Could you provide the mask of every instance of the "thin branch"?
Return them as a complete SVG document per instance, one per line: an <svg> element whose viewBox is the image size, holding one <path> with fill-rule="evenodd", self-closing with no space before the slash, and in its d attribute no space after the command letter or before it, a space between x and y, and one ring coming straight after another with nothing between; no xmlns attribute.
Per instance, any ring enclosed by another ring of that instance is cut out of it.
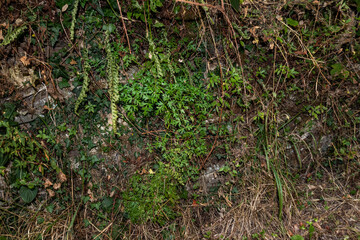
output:
<svg viewBox="0 0 360 240"><path fill-rule="evenodd" d="M117 2L121 18L121 19L125 33L127 40L128 45L130 54L131 54L131 48L129 38L127 33L127 29L125 24L124 19L122 15L122 11L121 6L119 2L119 0L117 0Z"/></svg>

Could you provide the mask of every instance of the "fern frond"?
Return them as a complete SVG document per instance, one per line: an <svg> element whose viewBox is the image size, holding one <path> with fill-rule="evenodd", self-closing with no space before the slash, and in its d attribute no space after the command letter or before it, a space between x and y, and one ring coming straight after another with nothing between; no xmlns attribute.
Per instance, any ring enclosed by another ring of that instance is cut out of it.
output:
<svg viewBox="0 0 360 240"><path fill-rule="evenodd" d="M153 41L151 36L147 35L148 40L149 44L149 56L152 56L149 58L153 58L154 60L155 65L157 70L157 77L160 78L164 76L160 63L159 58L155 49L155 45Z"/></svg>
<svg viewBox="0 0 360 240"><path fill-rule="evenodd" d="M82 89L78 98L75 104L75 112L78 116L79 115L78 112L77 112L80 105L86 97L88 92L89 88L90 79L88 74L91 69L89 62L88 53L88 49L85 47L83 51L84 66L83 69L83 84Z"/></svg>
<svg viewBox="0 0 360 240"><path fill-rule="evenodd" d="M119 99L119 66L116 62L114 55L116 52L112 51L112 49L111 45L109 41L110 33L109 31L106 31L105 36L105 45L107 56L107 73L108 79L109 89L111 104L112 120L112 124L113 132L116 133L117 123L118 116L117 103Z"/></svg>
<svg viewBox="0 0 360 240"><path fill-rule="evenodd" d="M169 163L167 163L159 162L159 164L163 169L165 173L169 176L170 176L177 181L178 181L178 183L184 186L185 184L183 179L183 175L179 172L177 171L172 167L171 167Z"/></svg>
<svg viewBox="0 0 360 240"><path fill-rule="evenodd" d="M4 39L0 44L0 46L5 46L9 44L15 40L27 27L28 26L24 25L19 27L13 30L10 25L10 27Z"/></svg>
<svg viewBox="0 0 360 240"><path fill-rule="evenodd" d="M74 32L76 20L76 16L78 8L79 0L75 0L74 5L74 7L72 11L72 20L70 28L70 40L73 41L74 37Z"/></svg>

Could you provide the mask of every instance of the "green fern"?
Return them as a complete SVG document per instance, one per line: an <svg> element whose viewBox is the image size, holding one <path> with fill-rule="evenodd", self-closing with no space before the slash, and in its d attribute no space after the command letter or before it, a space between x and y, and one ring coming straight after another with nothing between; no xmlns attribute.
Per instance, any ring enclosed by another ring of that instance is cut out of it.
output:
<svg viewBox="0 0 360 240"><path fill-rule="evenodd" d="M160 78L164 76L160 63L159 58L156 51L156 48L151 36L148 36L151 34L147 34L147 36L149 44L149 55L150 59L153 59L157 70L157 77Z"/></svg>
<svg viewBox="0 0 360 240"><path fill-rule="evenodd" d="M79 0L75 0L74 5L74 7L72 11L72 20L70 28L70 40L73 41L74 37L74 32L76 20L76 16L78 8Z"/></svg>
<svg viewBox="0 0 360 240"><path fill-rule="evenodd" d="M184 180L184 178L182 174L174 169L174 167L171 167L169 163L167 163L159 162L159 166L163 169L164 173L178 181L178 183L182 185L183 186L185 185Z"/></svg>
<svg viewBox="0 0 360 240"><path fill-rule="evenodd" d="M27 27L28 26L24 25L19 27L18 28L12 29L11 25L4 39L0 44L0 46L5 46L9 44L15 40Z"/></svg>
<svg viewBox="0 0 360 240"><path fill-rule="evenodd" d="M89 88L90 79L88 74L91 68L89 62L88 53L88 49L85 47L83 51L84 66L83 73L83 80L84 80L83 84L82 89L78 98L75 104L75 112L78 116L78 112L77 112L80 105L86 97L88 92Z"/></svg>
<svg viewBox="0 0 360 240"><path fill-rule="evenodd" d="M118 93L119 85L119 66L116 62L115 57L114 57L111 45L109 41L110 34L109 30L105 32L105 45L107 56L107 70L109 89L111 104L112 118L112 122L113 132L116 133L116 124L118 117L117 103L119 99L119 91Z"/></svg>

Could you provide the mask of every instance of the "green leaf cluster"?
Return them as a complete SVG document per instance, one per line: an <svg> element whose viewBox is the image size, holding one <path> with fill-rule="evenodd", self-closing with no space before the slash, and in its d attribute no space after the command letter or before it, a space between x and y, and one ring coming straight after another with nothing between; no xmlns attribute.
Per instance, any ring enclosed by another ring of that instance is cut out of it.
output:
<svg viewBox="0 0 360 240"><path fill-rule="evenodd" d="M150 221L162 224L171 219L174 219L177 215L175 210L177 201L181 198L177 187L177 182L172 179L161 166L156 172L143 175L136 174L131 177L128 189L123 194L123 198L125 210L130 220L135 223L142 223Z"/></svg>
<svg viewBox="0 0 360 240"><path fill-rule="evenodd" d="M41 183L40 177L45 175L45 170L49 169L49 155L46 149L44 149L38 141L27 134L18 130L16 127L12 127L7 121L0 121L0 127L1 131L0 140L0 174L5 175L5 168L10 165L11 166L10 183L15 187L25 186L32 188ZM60 169L55 164L51 164L51 168L57 171Z"/></svg>

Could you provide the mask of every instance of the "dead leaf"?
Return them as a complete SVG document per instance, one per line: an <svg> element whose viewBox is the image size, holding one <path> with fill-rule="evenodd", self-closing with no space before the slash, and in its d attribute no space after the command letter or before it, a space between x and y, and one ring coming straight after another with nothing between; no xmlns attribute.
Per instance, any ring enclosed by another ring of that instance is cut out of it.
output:
<svg viewBox="0 0 360 240"><path fill-rule="evenodd" d="M276 19L279 21L283 21L283 20L282 16L278 15L277 14Z"/></svg>
<svg viewBox="0 0 360 240"><path fill-rule="evenodd" d="M296 223L293 228L294 228L294 232L297 233L298 233L300 229L298 225Z"/></svg>
<svg viewBox="0 0 360 240"><path fill-rule="evenodd" d="M199 202L200 206L204 206L205 207L211 205L208 203L200 203Z"/></svg>
<svg viewBox="0 0 360 240"><path fill-rule="evenodd" d="M76 65L78 63L73 59L70 61L70 65Z"/></svg>
<svg viewBox="0 0 360 240"><path fill-rule="evenodd" d="M16 18L15 24L18 26L22 24L23 22L23 20L19 18L17 20Z"/></svg>
<svg viewBox="0 0 360 240"><path fill-rule="evenodd" d="M244 10L244 18L246 18L248 13L248 6L246 6Z"/></svg>
<svg viewBox="0 0 360 240"><path fill-rule="evenodd" d="M274 47L274 42L271 41L270 44L269 48L272 50Z"/></svg>
<svg viewBox="0 0 360 240"><path fill-rule="evenodd" d="M24 64L22 65L27 66L31 63L30 62L26 55L22 57L21 56L20 61Z"/></svg>
<svg viewBox="0 0 360 240"><path fill-rule="evenodd" d="M307 55L307 52L305 51L297 51L295 52L294 53L294 54L301 55Z"/></svg>
<svg viewBox="0 0 360 240"><path fill-rule="evenodd" d="M2 41L4 38L2 33L2 29L0 29L0 40Z"/></svg>
<svg viewBox="0 0 360 240"><path fill-rule="evenodd" d="M314 222L313 225L314 226L320 230L322 230L322 228L318 222Z"/></svg>
<svg viewBox="0 0 360 240"><path fill-rule="evenodd" d="M55 192L53 190L49 189L47 189L47 191L49 195L50 198L55 196Z"/></svg>
<svg viewBox="0 0 360 240"><path fill-rule="evenodd" d="M65 174L61 171L60 172L58 176L59 179L61 183L65 182L67 179Z"/></svg>
<svg viewBox="0 0 360 240"><path fill-rule="evenodd" d="M61 187L61 183L55 183L53 186L54 189L56 190L60 188Z"/></svg>
<svg viewBox="0 0 360 240"><path fill-rule="evenodd" d="M46 179L44 183L44 187L47 188L53 185L53 183L48 179Z"/></svg>
<svg viewBox="0 0 360 240"><path fill-rule="evenodd" d="M147 171L144 167L140 173L140 175L142 175L147 173Z"/></svg>
<svg viewBox="0 0 360 240"><path fill-rule="evenodd" d="M232 207L233 203L228 199L228 196L225 196L225 198L226 202L229 207Z"/></svg>
<svg viewBox="0 0 360 240"><path fill-rule="evenodd" d="M107 120L108 125L110 125L111 127L112 123L112 114L111 113L107 115L107 116L108 122Z"/></svg>
<svg viewBox="0 0 360 240"><path fill-rule="evenodd" d="M196 207L199 206L196 201L196 200L193 199L192 206L192 207Z"/></svg>
<svg viewBox="0 0 360 240"><path fill-rule="evenodd" d="M312 190L318 188L316 186L312 185L309 184L308 186L309 190Z"/></svg>
<svg viewBox="0 0 360 240"><path fill-rule="evenodd" d="M257 37L256 30L260 28L259 26L255 26L251 28L250 27L249 32L255 37Z"/></svg>
<svg viewBox="0 0 360 240"><path fill-rule="evenodd" d="M112 197L115 195L115 190L111 192L109 196Z"/></svg>
<svg viewBox="0 0 360 240"><path fill-rule="evenodd" d="M52 108L51 108L46 105L42 108L49 111L54 109Z"/></svg>
<svg viewBox="0 0 360 240"><path fill-rule="evenodd" d="M40 173L44 174L44 169L42 165L39 165L38 169Z"/></svg>
<svg viewBox="0 0 360 240"><path fill-rule="evenodd" d="M89 188L87 192L91 202L94 202L95 200L94 196L91 190Z"/></svg>
<svg viewBox="0 0 360 240"><path fill-rule="evenodd" d="M68 8L68 4L66 4L62 7L61 11L62 9L62 12L65 12Z"/></svg>

